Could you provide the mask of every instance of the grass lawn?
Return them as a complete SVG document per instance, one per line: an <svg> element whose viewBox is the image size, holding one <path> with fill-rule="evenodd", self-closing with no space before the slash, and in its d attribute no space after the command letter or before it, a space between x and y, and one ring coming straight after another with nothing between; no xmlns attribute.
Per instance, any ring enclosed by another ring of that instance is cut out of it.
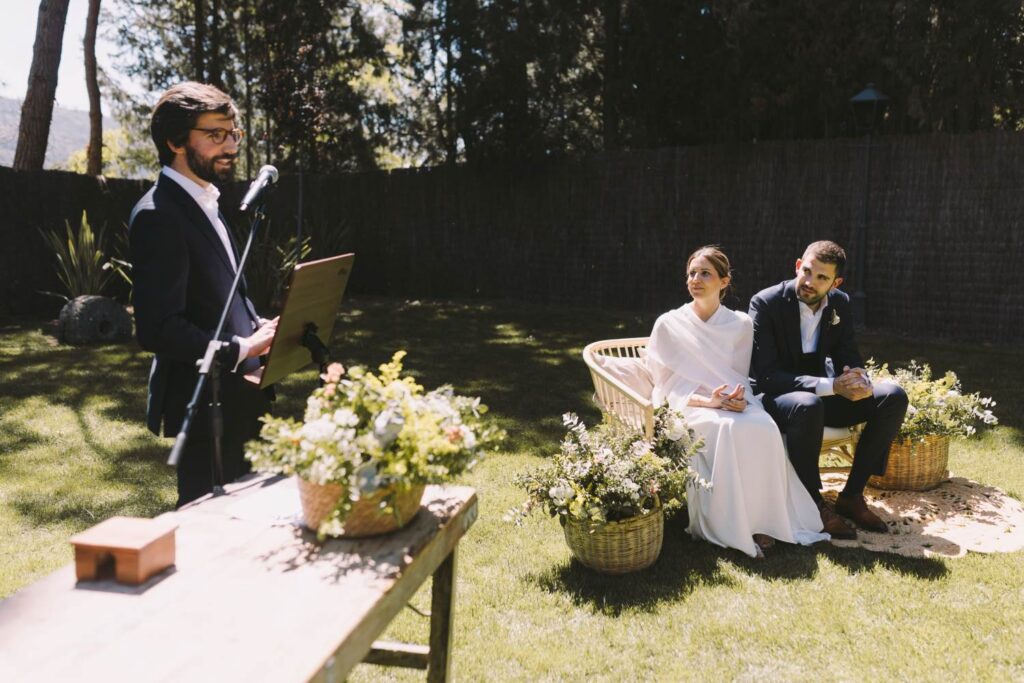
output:
<svg viewBox="0 0 1024 683"><path fill-rule="evenodd" d="M785 680L949 679L1024 680L1024 554L972 555L958 560L915 559L827 546L779 546L762 562L687 538L682 520L669 520L662 556L650 570L624 577L599 577L571 561L557 522L539 516L519 530L501 520L504 511L523 500L512 479L558 448L562 413L573 409L590 422L598 420L580 350L590 340L648 334L653 316L517 305L360 300L347 303L333 350L338 361L378 365L399 347L410 351L404 365L429 387L450 381L459 392L481 395L509 435L502 453L483 461L467 480L479 490L481 516L460 546L454 657L455 674L462 680L663 680L727 678ZM114 514L153 516L172 507L175 497L172 470L164 464L170 441L154 437L143 427L148 357L133 344L77 349L59 346L38 322L0 323L0 598L8 595L73 559L67 537ZM1024 359L1018 347L956 345L870 334L860 341L865 354L900 365L912 357L932 363L935 371L956 370L967 389L996 397L1001 425L975 441L951 444L951 470L1024 497ZM282 383L276 413L298 415L316 378L311 370ZM426 642L427 619L408 609L390 627L385 637ZM361 665L352 680L423 680L423 674ZM427 586L412 601L422 611L430 608Z"/></svg>

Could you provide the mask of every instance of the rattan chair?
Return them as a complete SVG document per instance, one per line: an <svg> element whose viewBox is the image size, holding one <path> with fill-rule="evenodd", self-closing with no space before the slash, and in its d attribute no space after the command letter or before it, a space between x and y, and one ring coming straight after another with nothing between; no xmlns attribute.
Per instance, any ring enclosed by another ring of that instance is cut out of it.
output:
<svg viewBox="0 0 1024 683"><path fill-rule="evenodd" d="M590 372L595 390L595 401L603 413L643 432L648 439L653 435L653 406L649 395L644 395L615 377L599 364L595 357L634 358L642 361L649 337L637 337L599 341L587 345L583 351L583 358ZM848 428L825 427L821 452L825 465L820 468L823 472L849 471L849 466L831 466L835 462L852 463L854 449L863 424Z"/></svg>

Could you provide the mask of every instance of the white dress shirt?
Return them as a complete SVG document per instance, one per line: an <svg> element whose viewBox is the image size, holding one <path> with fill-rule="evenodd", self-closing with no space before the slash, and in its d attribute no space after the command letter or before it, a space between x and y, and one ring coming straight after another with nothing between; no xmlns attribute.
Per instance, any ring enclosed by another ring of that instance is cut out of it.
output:
<svg viewBox="0 0 1024 683"><path fill-rule="evenodd" d="M210 221L222 243L232 266L232 270L237 273L237 263L235 259L234 251L226 227L220 218L218 201L220 193L216 186L211 183L204 187L169 166L163 166L161 172L180 186L189 194ZM234 335L233 340L239 344L239 356L234 368L236 370L241 362L247 357L250 347L241 336Z"/></svg>
<svg viewBox="0 0 1024 683"><path fill-rule="evenodd" d="M803 353L811 353L817 350L820 337L821 322L829 301L826 296L822 301L817 311L813 311L810 306L801 301L798 301L800 320L801 343ZM830 396L834 394L833 378L819 376L815 391L818 396Z"/></svg>
<svg viewBox="0 0 1024 683"><path fill-rule="evenodd" d="M216 186L211 183L204 188L194 181L168 166L163 166L162 172L177 183L191 196L207 217L214 228L224 247L232 266L233 271L237 272L237 263L235 259L234 252L226 227L220 219L218 202L220 193Z"/></svg>

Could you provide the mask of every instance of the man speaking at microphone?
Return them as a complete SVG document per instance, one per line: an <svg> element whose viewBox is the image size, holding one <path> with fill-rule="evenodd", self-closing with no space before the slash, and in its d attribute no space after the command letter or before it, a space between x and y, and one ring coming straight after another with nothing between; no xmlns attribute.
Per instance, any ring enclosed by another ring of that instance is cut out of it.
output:
<svg viewBox="0 0 1024 683"><path fill-rule="evenodd" d="M197 379L196 361L202 358L213 335L238 268L238 252L218 203L219 192L213 183L231 180L243 132L236 127L238 111L230 97L215 87L192 81L172 86L160 98L152 113L151 134L162 168L156 183L134 207L128 226L133 273L133 303L138 341L144 349L155 353L149 377L147 424L152 432L174 437L180 431ZM230 344L221 356L220 395L224 427L222 443L224 483L233 481L251 469L244 457L244 443L259 434L258 418L269 410L271 396L254 380L276 331L277 320L263 321L246 295L244 278L232 302L221 339ZM211 491L214 479L212 426L208 383L177 468L178 507Z"/></svg>

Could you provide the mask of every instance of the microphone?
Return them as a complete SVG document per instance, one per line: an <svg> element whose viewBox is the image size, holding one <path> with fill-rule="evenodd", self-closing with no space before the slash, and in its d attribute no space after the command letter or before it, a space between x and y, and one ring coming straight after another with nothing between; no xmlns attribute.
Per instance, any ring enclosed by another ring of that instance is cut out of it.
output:
<svg viewBox="0 0 1024 683"><path fill-rule="evenodd" d="M276 182L279 174L277 169L271 165L264 165L260 170L256 178L251 184L240 205L239 211L243 212L247 211L260 197L265 192L268 187Z"/></svg>

